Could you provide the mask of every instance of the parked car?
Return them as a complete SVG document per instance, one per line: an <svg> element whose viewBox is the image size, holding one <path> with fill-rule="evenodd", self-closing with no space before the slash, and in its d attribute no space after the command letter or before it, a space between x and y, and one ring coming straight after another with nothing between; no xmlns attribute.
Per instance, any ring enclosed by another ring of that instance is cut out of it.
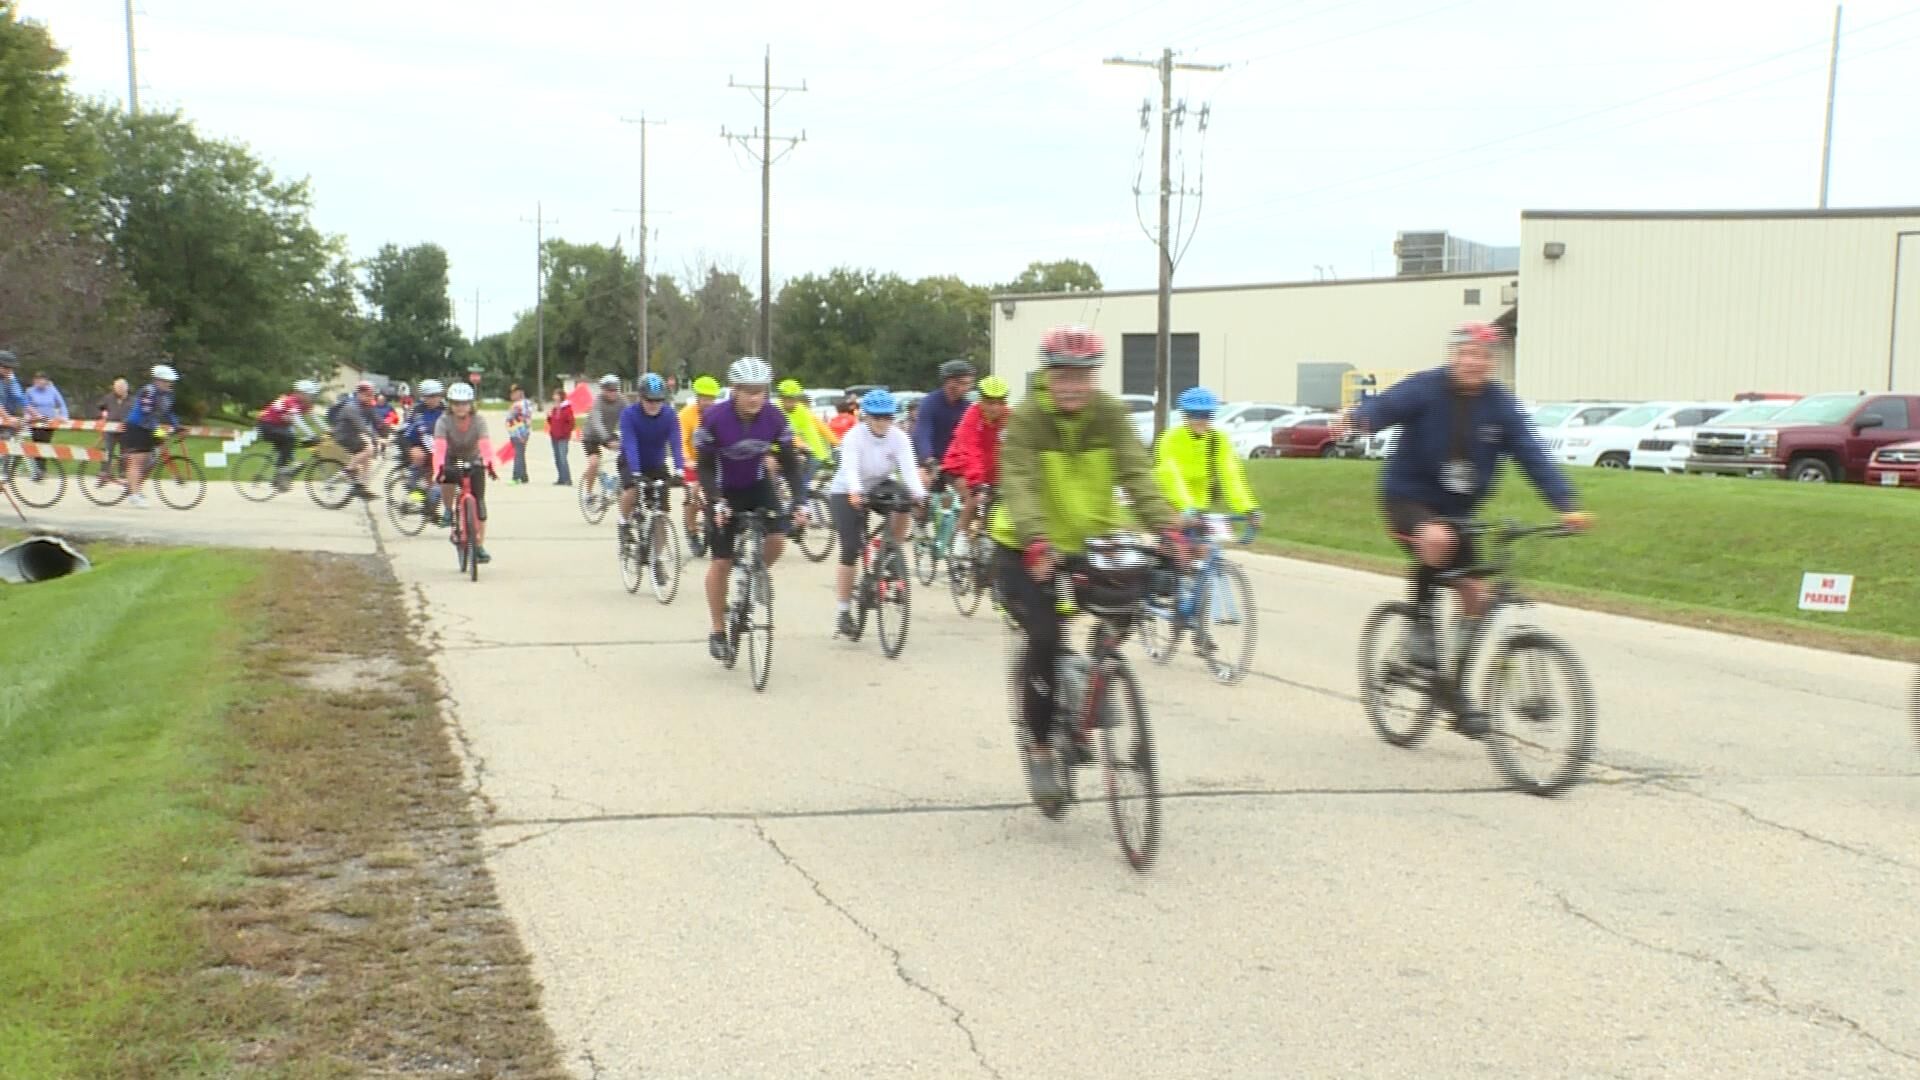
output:
<svg viewBox="0 0 1920 1080"><path fill-rule="evenodd" d="M1530 416L1535 432L1549 455L1556 457L1569 430L1594 426L1637 403L1620 401L1547 402L1531 410Z"/></svg>
<svg viewBox="0 0 1920 1080"><path fill-rule="evenodd" d="M1379 460L1390 458L1397 443L1398 426L1396 425L1381 432L1375 433L1368 437L1363 452L1365 458Z"/></svg>
<svg viewBox="0 0 1920 1080"><path fill-rule="evenodd" d="M823 423L832 419L836 412L838 403L845 397L845 391L840 389L814 388L805 392L809 410Z"/></svg>
<svg viewBox="0 0 1920 1080"><path fill-rule="evenodd" d="M1569 430L1553 458L1569 465L1622 469L1628 468L1631 453L1640 441L1651 432L1695 427L1734 407L1733 403L1671 402L1648 402L1613 414L1598 425Z"/></svg>
<svg viewBox="0 0 1920 1080"><path fill-rule="evenodd" d="M1640 440L1630 455L1629 467L1636 470L1676 473L1684 471L1698 427L1676 427L1663 430L1656 430ZM1761 423L1772 418L1792 403L1782 400L1758 400L1730 409L1711 419L1716 429Z"/></svg>
<svg viewBox="0 0 1920 1080"><path fill-rule="evenodd" d="M1794 403L1769 420L1753 426L1723 428L1711 424L1698 431L1685 471L1705 474L1782 477L1805 482L1866 481L1870 456L1882 446L1920 439L1920 395L1855 393L1816 394Z"/></svg>
<svg viewBox="0 0 1920 1080"><path fill-rule="evenodd" d="M1874 452L1869 461L1867 483L1891 487L1903 486L1920 487L1920 440L1882 446Z"/></svg>
<svg viewBox="0 0 1920 1080"><path fill-rule="evenodd" d="M1340 456L1341 451L1339 443L1330 433L1330 425L1336 413L1314 413L1304 415L1287 424L1275 427L1271 436L1272 451L1278 456L1290 458L1311 457L1327 458Z"/></svg>
<svg viewBox="0 0 1920 1080"><path fill-rule="evenodd" d="M1308 406L1262 402L1243 402L1223 405L1215 416L1215 427L1225 432L1236 433L1242 430L1257 431L1263 435L1269 433L1274 424L1284 418L1315 411Z"/></svg>

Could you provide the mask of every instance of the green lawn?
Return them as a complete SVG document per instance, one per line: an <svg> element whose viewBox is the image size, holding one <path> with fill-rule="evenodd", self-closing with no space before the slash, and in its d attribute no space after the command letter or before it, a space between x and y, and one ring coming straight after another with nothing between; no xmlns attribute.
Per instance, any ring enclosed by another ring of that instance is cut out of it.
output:
<svg viewBox="0 0 1920 1080"><path fill-rule="evenodd" d="M1858 485L1799 485L1776 481L1662 475L1583 469L1570 473L1584 505L1598 516L1595 530L1579 538L1528 542L1517 568L1522 580L1599 596L1626 598L1657 607L1718 611L1802 626L1920 637L1920 497L1911 490L1885 490ZM1249 461L1247 474L1268 514L1262 538L1280 548L1332 550L1397 565L1403 557L1385 534L1376 502L1379 463L1347 460ZM1847 614L1806 614L1796 606L1803 571L1853 574L1853 605ZM1532 522L1548 521L1553 513L1518 473L1509 469L1485 513Z"/></svg>
<svg viewBox="0 0 1920 1080"><path fill-rule="evenodd" d="M217 800L229 737L221 719L236 686L238 646L249 627L234 618L233 598L255 573L255 561L215 552L98 548L95 571L33 586L0 586L0 615L14 628L0 685L0 988L0 1074L29 1077L170 1075L217 1068L219 1054L195 1038L212 1003L174 992L180 971L197 969L206 946L193 915L210 882L235 871L236 847L229 819Z"/></svg>

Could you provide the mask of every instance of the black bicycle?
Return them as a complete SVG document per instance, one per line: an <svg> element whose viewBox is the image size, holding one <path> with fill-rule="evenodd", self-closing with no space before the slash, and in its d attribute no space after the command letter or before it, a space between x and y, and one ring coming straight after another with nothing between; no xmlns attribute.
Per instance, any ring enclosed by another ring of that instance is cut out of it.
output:
<svg viewBox="0 0 1920 1080"><path fill-rule="evenodd" d="M835 457L821 463L815 472L803 504L808 510L808 519L805 526L795 530L794 542L809 561L817 563L824 561L833 551L836 535L829 512L827 490L837 469L837 451ZM784 479L780 482L781 498L786 499Z"/></svg>
<svg viewBox="0 0 1920 1080"><path fill-rule="evenodd" d="M778 511L767 509L732 511L743 526L736 534L733 560L728 588L728 604L726 614L726 653L723 663L728 670L734 668L743 646L747 654L754 690L763 692L770 676L773 648L773 591L764 553L765 540L770 525L782 517Z"/></svg>
<svg viewBox="0 0 1920 1080"><path fill-rule="evenodd" d="M1481 737L1498 771L1513 787L1542 797L1560 794L1581 780L1592 758L1596 726L1596 705L1590 682L1578 657L1566 643L1536 626L1512 620L1500 627L1477 704L1467 686L1469 672L1503 611L1529 609L1532 602L1518 592L1510 577L1515 543L1528 537L1573 535L1563 524L1527 526L1511 521L1488 525L1467 519L1446 519L1465 539L1484 536L1494 550L1477 565L1439 574L1440 584L1451 584L1468 578L1493 579L1488 610L1478 619L1458 614L1451 637L1459 648L1450 665L1439 658L1437 644L1422 649L1413 643L1441 640L1431 611L1422 623L1412 599L1384 604L1372 611L1363 630L1360 651L1360 688L1363 707L1374 730L1392 746L1415 747L1432 729L1437 709L1451 714L1453 727L1471 734L1476 712L1484 711L1487 729ZM1556 750L1547 740L1562 728L1565 736ZM1405 705L1394 700L1398 691L1409 693Z"/></svg>
<svg viewBox="0 0 1920 1080"><path fill-rule="evenodd" d="M630 524L618 539L618 556L624 585L629 593L637 593L643 584L649 585L657 602L670 605L677 596L681 573L680 539L670 515L668 489L675 485L666 480L646 479L640 481L636 511Z"/></svg>
<svg viewBox="0 0 1920 1080"><path fill-rule="evenodd" d="M913 503L909 497L884 497L868 499L867 507L880 521L866 532L860 555L860 571L854 593L854 631L850 639L857 642L864 633L869 613L873 614L883 654L896 659L904 648L911 614L911 585L904 548L894 534L893 514L911 512Z"/></svg>
<svg viewBox="0 0 1920 1080"><path fill-rule="evenodd" d="M1152 574L1167 562L1155 546L1127 535L1089 539L1086 553L1056 576L1057 604L1063 618L1083 612L1092 617L1084 653L1074 651L1064 630L1055 683L1056 717L1050 739L1056 779L1064 797L1031 797L1045 815L1057 821L1075 800L1074 769L1100 762L1111 823L1124 858L1135 872L1150 869L1159 847L1161 805L1156 752L1147 713L1137 681L1120 648L1142 617ZM1016 719L1016 739L1024 776L1031 752L1025 726ZM1025 643L1017 621L1009 621L1020 644L1010 658L1016 666ZM1021 693L1016 680L1010 680L1015 717L1019 717Z"/></svg>

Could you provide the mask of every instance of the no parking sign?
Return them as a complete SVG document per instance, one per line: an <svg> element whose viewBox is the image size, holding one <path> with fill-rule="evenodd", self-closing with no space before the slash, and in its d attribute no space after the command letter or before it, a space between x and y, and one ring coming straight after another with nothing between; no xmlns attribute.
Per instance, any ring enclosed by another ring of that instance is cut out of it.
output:
<svg viewBox="0 0 1920 1080"><path fill-rule="evenodd" d="M1799 610L1846 613L1849 609L1853 579L1851 575L1810 573L1803 574L1799 604Z"/></svg>

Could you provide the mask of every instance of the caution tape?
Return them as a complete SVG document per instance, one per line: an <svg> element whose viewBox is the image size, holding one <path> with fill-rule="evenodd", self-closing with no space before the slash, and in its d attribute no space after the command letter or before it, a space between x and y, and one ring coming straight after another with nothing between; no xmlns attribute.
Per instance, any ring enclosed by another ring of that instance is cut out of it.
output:
<svg viewBox="0 0 1920 1080"><path fill-rule="evenodd" d="M33 421L32 427L62 430L77 430L110 433L119 433L125 430L126 425L120 421L82 420L67 420ZM232 438L238 435L240 429L199 426L182 426L172 430L177 434L200 437Z"/></svg>
<svg viewBox="0 0 1920 1080"><path fill-rule="evenodd" d="M108 458L105 452L94 448L48 443L21 442L10 444L0 443L0 456L8 456L69 461L106 462Z"/></svg>

